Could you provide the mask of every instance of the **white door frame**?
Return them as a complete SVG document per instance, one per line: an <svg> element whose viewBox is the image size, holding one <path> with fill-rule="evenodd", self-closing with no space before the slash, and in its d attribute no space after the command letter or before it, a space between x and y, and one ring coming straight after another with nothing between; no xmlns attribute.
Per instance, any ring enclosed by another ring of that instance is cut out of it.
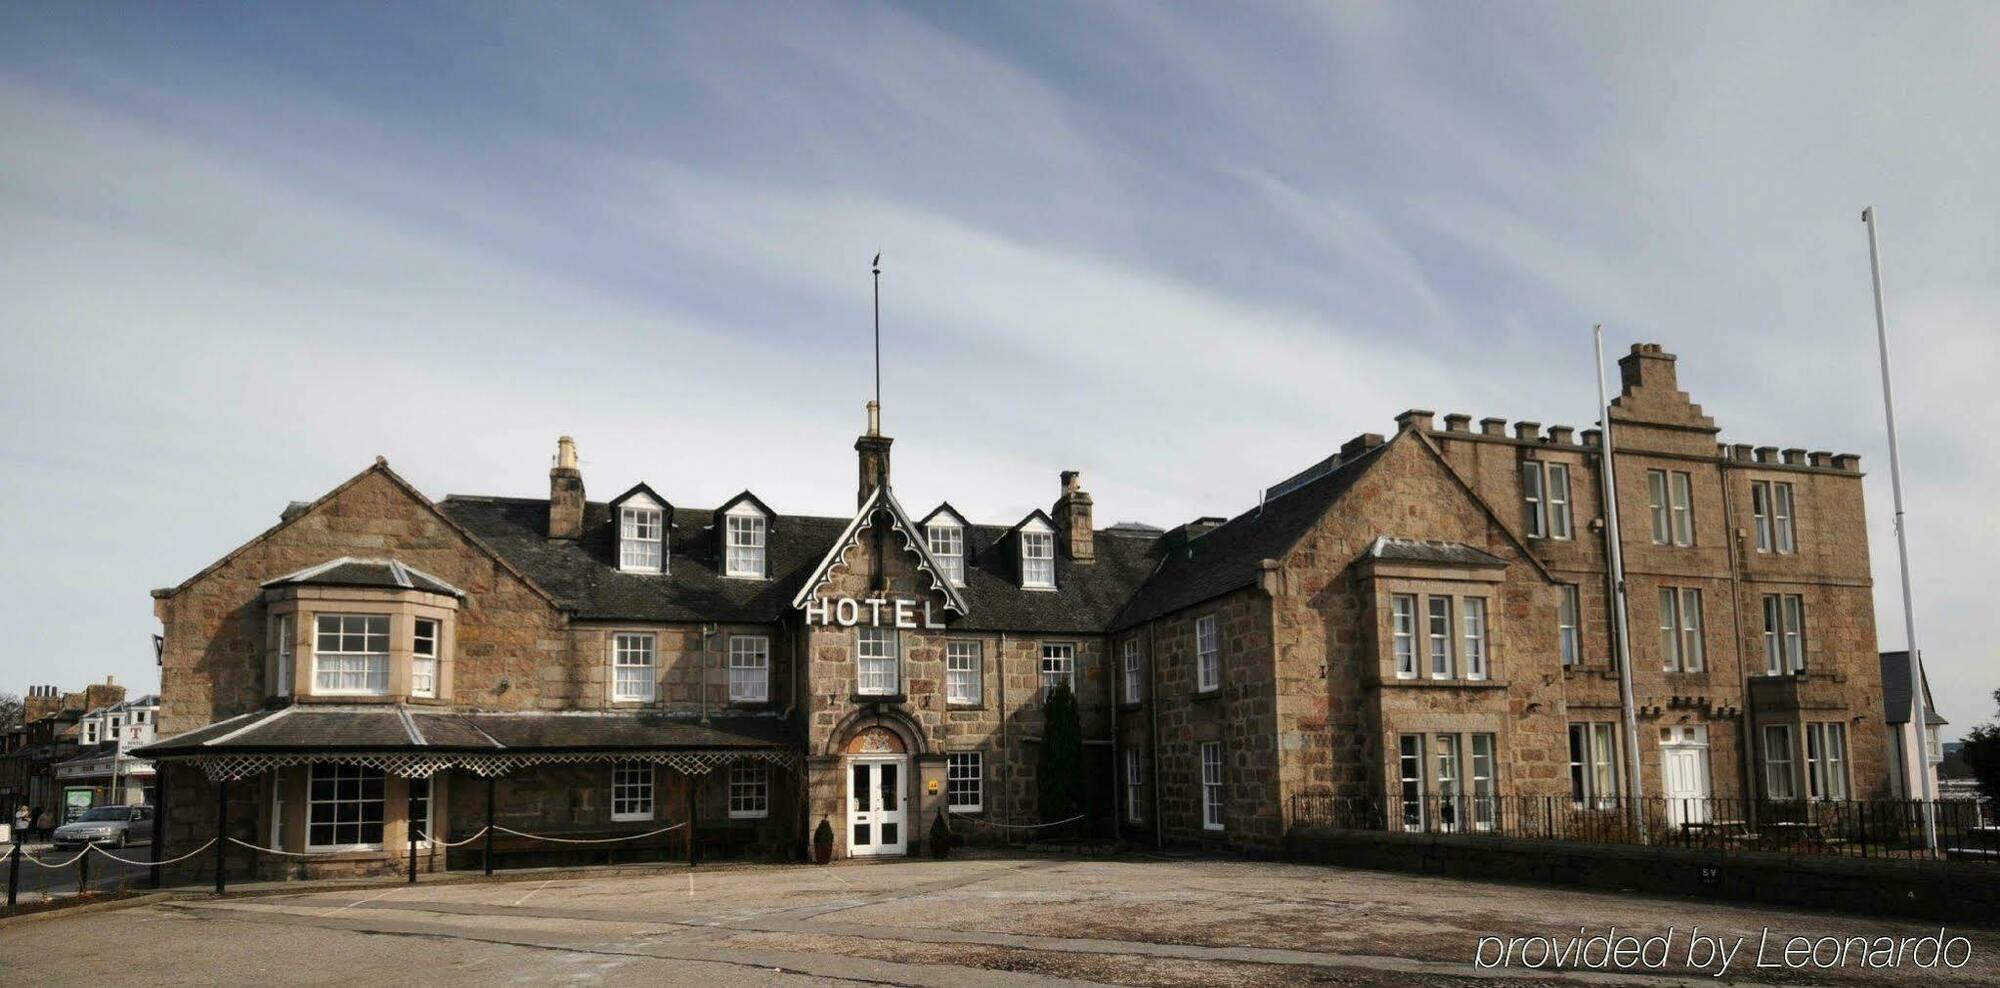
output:
<svg viewBox="0 0 2000 988"><path fill-rule="evenodd" d="M843 786L846 796L848 831L848 852L850 857L903 855L907 853L909 834L910 757L904 754L849 755L842 764ZM884 810L879 787L883 766L896 766L895 810ZM857 766L867 766L868 785L874 790L869 795L865 812L854 786ZM854 838L857 823L869 826L871 841L865 845L857 844ZM896 840L886 843L881 839L884 824L895 824Z"/></svg>

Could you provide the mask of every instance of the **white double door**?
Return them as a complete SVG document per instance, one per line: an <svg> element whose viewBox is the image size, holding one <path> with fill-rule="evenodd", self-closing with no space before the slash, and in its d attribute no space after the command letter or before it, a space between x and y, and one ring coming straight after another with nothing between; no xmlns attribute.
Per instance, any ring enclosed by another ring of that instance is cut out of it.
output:
<svg viewBox="0 0 2000 988"><path fill-rule="evenodd" d="M1673 826L1708 823L1711 816L1708 736L1706 726L1689 726L1663 727L1661 749L1663 790L1669 823Z"/></svg>
<svg viewBox="0 0 2000 988"><path fill-rule="evenodd" d="M848 846L850 856L903 855L907 847L907 810L908 758L902 755L888 756L853 756L848 763Z"/></svg>

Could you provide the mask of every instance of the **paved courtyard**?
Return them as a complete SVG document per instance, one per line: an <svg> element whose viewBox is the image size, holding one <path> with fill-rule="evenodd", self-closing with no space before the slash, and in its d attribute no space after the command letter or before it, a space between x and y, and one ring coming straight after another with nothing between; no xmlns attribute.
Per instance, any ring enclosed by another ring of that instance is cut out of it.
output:
<svg viewBox="0 0 2000 988"><path fill-rule="evenodd" d="M1743 943L1728 980L1787 984L2000 983L2000 932L1965 931L1972 958L1958 970L1833 968L1798 971L1755 967L1754 954L1767 927L1770 960L1790 935L1909 938L1935 933L1935 925L1281 864L1126 857L1119 859L982 858L808 867L749 867L307 892L274 892L215 900L195 899L18 924L5 931L4 983L129 983L135 971L158 983L634 983L781 984L857 982L947 986L1083 982L1146 985L1404 984L1413 983L1715 984L1712 973L1685 967L1690 926ZM1533 968L1481 969L1472 964L1481 937L1600 935L1611 926L1644 939L1677 930L1666 970L1641 973L1555 972Z"/></svg>

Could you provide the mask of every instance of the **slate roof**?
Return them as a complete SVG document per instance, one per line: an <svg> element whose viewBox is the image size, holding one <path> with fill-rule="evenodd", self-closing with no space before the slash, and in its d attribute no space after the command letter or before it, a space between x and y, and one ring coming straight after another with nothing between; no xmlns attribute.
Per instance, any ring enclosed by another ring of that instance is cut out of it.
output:
<svg viewBox="0 0 2000 988"><path fill-rule="evenodd" d="M1909 654L1906 650L1879 653L1885 722L1892 725L1908 724L1911 718L1913 705L1911 700ZM1931 727L1950 723L1939 715L1933 702L1926 672L1923 684L1926 703L1926 723Z"/></svg>
<svg viewBox="0 0 2000 988"><path fill-rule="evenodd" d="M1185 542L1183 530L1168 533L1162 540L1162 555L1157 571L1112 621L1111 630L1120 630L1256 583L1261 560L1281 558L1352 487L1397 439L1358 455L1325 474Z"/></svg>
<svg viewBox="0 0 2000 988"><path fill-rule="evenodd" d="M354 586L394 589L413 589L461 597L465 596L463 591L439 578L393 559L341 557L262 583L265 588L285 585Z"/></svg>
<svg viewBox="0 0 2000 988"><path fill-rule="evenodd" d="M1399 561L1453 565L1488 566L1507 566L1507 560L1471 546L1456 542L1379 536L1370 546L1367 555L1373 558Z"/></svg>
<svg viewBox="0 0 2000 988"><path fill-rule="evenodd" d="M631 749L635 750L796 747L800 742L788 721L770 716L716 717L707 723L648 712L473 713L389 705L293 705L229 719L133 750L133 755L148 758L246 752L414 750L496 752Z"/></svg>
<svg viewBox="0 0 2000 988"><path fill-rule="evenodd" d="M768 581L722 577L714 509L675 507L671 515L668 574L630 574L617 570L615 532L608 506L594 502L586 505L582 538L572 541L547 539L547 500L451 495L438 508L584 620L774 623L786 613L792 600L852 519L773 513L767 534ZM1097 561L1081 566L1058 552L1056 590L1022 590L1011 552L999 546L1010 526L969 525L966 530L968 561L964 594L969 614L952 625L963 630L1102 633L1155 566L1157 534L1098 531L1095 541Z"/></svg>

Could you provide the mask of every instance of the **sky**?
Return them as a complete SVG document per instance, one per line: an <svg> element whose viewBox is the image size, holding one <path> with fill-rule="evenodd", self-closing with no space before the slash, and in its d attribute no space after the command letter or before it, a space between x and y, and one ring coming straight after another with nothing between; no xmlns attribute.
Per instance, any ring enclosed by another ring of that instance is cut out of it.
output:
<svg viewBox="0 0 2000 988"><path fill-rule="evenodd" d="M782 513L850 511L854 451L871 386L869 257L882 251L883 396L900 497L917 511L947 497L978 521L1008 522L1055 499L1061 469L1080 469L1102 524L1235 514L1270 485L1411 407L1584 426L1596 418L1590 325L1604 323L1610 351L1651 340L1680 355L1679 380L1733 441L1861 454L1882 648L1904 645L1863 208L1881 217L1920 638L1950 737L1995 714L1989 566L2000 554L2000 451L1986 422L2000 348L1999 8L1990 4L1138 4L38 4L0 3L0 523L0 691L102 679L155 689L150 588L173 585L382 456L425 492L543 496L556 435L576 436L589 491L602 498L643 480L681 504L713 504L747 486Z"/></svg>

